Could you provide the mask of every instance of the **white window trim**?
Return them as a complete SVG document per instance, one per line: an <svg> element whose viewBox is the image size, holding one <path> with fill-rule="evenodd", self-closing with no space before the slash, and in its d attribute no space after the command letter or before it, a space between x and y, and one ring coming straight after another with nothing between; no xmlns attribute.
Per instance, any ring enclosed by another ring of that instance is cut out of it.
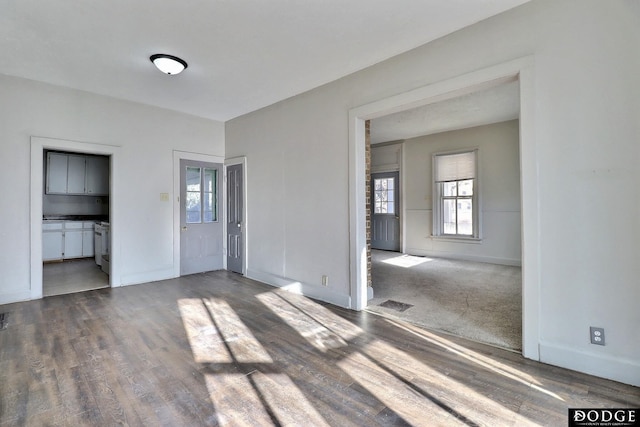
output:
<svg viewBox="0 0 640 427"><path fill-rule="evenodd" d="M432 158L432 224L432 233L431 238L437 240L455 242L480 243L482 240L482 231L481 188L479 164L480 151L477 146L458 150L433 153ZM436 180L437 173L436 166L438 156L443 156L459 154L473 152L475 153L475 166L474 189L472 198L473 206L473 226L474 234L470 236L466 235L460 235L444 234L443 230L442 219L441 186Z"/></svg>

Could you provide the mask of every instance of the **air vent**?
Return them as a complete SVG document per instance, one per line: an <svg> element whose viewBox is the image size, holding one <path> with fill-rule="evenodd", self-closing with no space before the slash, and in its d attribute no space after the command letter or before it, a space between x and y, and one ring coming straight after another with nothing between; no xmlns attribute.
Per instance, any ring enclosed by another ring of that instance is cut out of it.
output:
<svg viewBox="0 0 640 427"><path fill-rule="evenodd" d="M401 312L403 312L412 307L413 307L413 305L400 302L392 300L388 300L378 305L379 306L392 309Z"/></svg>

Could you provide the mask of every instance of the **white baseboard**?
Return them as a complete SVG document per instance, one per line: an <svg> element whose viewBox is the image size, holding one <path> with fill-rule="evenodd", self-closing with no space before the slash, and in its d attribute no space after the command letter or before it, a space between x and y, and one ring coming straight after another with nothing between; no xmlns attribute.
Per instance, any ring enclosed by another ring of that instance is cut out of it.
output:
<svg viewBox="0 0 640 427"><path fill-rule="evenodd" d="M635 386L640 386L640 363L631 360L613 357L607 355L581 351L549 343L540 343L540 361L549 364L581 372Z"/></svg>
<svg viewBox="0 0 640 427"><path fill-rule="evenodd" d="M415 248L406 248L406 253L410 255L431 257L446 258L494 264L521 267L521 259L511 259L485 256L481 256L465 254L461 254L453 252L433 250L427 250Z"/></svg>
<svg viewBox="0 0 640 427"><path fill-rule="evenodd" d="M20 292L0 294L0 305L31 300L32 299L31 291L20 291Z"/></svg>
<svg viewBox="0 0 640 427"><path fill-rule="evenodd" d="M346 308L350 308L350 296L334 292L324 287L303 283L302 282L264 272L253 270L248 270L246 276L251 279L276 287L282 288L294 293L333 304L340 307Z"/></svg>
<svg viewBox="0 0 640 427"><path fill-rule="evenodd" d="M175 278L173 266L168 268L162 269L140 273L133 274L129 275L121 275L121 286L126 286L139 284L157 281L170 279Z"/></svg>

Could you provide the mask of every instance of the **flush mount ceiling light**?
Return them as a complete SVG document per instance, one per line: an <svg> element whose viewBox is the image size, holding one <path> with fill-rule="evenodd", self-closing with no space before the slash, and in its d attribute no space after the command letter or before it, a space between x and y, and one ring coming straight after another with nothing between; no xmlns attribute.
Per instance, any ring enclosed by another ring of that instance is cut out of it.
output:
<svg viewBox="0 0 640 427"><path fill-rule="evenodd" d="M166 74L173 75L178 74L188 67L187 63L182 59L172 55L164 54L155 54L150 57L150 59L158 69L162 72Z"/></svg>

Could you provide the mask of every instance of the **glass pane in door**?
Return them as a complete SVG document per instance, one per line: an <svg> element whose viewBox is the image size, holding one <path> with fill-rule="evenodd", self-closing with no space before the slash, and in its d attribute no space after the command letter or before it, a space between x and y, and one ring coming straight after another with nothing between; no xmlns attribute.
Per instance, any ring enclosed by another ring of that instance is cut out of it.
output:
<svg viewBox="0 0 640 427"><path fill-rule="evenodd" d="M186 199L185 203L186 209L186 223L202 223L201 213L202 209L201 196L201 168L197 167L187 167L186 174Z"/></svg>

